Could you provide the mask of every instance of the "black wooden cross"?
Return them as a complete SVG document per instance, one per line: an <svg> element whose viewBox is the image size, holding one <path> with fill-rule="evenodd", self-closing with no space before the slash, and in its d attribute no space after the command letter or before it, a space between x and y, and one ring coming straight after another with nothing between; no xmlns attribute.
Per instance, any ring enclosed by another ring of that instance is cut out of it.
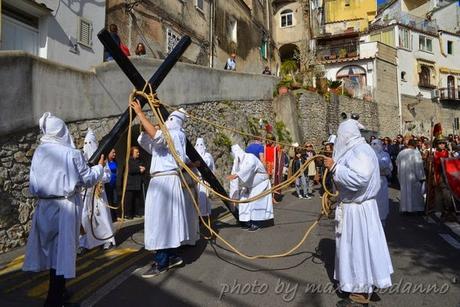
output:
<svg viewBox="0 0 460 307"><path fill-rule="evenodd" d="M102 29L97 36L101 42L137 90L142 90L146 82L128 58L124 54L106 29ZM169 72L185 51L191 42L190 36L184 36L178 43L153 75L149 80L152 90L156 91L159 86ZM127 109L122 115L118 121L107 135L103 137L97 150L89 160L90 164L96 164L101 154L107 155L127 128L129 124L129 110ZM208 182L213 189L223 195L228 195L218 180L195 149L191 143L187 138L186 147L186 153L191 161L199 161L200 165L198 168L204 180ZM236 219L238 220L237 210L233 204L227 201L223 201L226 206ZM165 107L161 105L159 109L164 119L168 117L169 113ZM148 101L142 97L138 97L143 107ZM151 92L148 86L144 91L148 94ZM137 115L133 111L133 117Z"/></svg>

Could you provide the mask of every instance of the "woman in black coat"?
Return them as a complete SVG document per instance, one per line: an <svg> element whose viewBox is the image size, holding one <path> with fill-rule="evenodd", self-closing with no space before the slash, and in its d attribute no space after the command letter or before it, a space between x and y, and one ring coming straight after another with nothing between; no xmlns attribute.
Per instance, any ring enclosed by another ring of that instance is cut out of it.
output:
<svg viewBox="0 0 460 307"><path fill-rule="evenodd" d="M126 218L130 219L134 217L139 217L143 216L144 212L143 196L142 187L143 173L145 172L145 168L139 158L139 149L136 145L130 148L130 157L128 165L128 172L125 202Z"/></svg>

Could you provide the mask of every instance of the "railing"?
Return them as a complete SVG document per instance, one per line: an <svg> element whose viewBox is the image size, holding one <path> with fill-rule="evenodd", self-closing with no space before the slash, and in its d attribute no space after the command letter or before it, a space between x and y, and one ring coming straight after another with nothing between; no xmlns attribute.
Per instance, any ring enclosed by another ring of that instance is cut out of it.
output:
<svg viewBox="0 0 460 307"><path fill-rule="evenodd" d="M441 100L460 100L460 86L456 87L442 88L439 89L440 97Z"/></svg>
<svg viewBox="0 0 460 307"><path fill-rule="evenodd" d="M421 81L423 80L419 81L418 86L422 88L435 89L436 87L437 86L432 84L428 81Z"/></svg>
<svg viewBox="0 0 460 307"><path fill-rule="evenodd" d="M338 45L322 46L318 46L316 52L318 61L333 60L351 58L359 57L359 52L358 43L349 43L347 44Z"/></svg>
<svg viewBox="0 0 460 307"><path fill-rule="evenodd" d="M436 23L423 18L406 13L399 13L395 12L397 13L385 15L382 19L379 19L373 22L370 28L372 29L377 28L388 25L396 22L403 25L413 28L420 31L430 33L437 34L438 30L438 27Z"/></svg>

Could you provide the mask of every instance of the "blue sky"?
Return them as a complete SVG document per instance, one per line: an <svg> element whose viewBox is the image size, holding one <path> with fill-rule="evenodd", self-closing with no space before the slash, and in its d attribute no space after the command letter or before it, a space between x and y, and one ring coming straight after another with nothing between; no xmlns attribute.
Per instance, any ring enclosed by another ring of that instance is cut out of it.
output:
<svg viewBox="0 0 460 307"><path fill-rule="evenodd" d="M377 0L378 4L384 3L387 1L385 0Z"/></svg>

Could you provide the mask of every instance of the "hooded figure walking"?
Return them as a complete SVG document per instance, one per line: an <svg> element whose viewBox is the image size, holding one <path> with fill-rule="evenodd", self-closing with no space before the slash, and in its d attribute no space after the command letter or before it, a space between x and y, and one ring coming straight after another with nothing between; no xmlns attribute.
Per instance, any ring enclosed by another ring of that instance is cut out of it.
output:
<svg viewBox="0 0 460 307"><path fill-rule="evenodd" d="M339 193L339 205L336 209L336 255L334 279L338 280L340 290L350 293L349 297L338 302L337 306L367 306L374 287L382 289L391 286L391 276L393 269L384 232L381 223L376 199L381 185L378 160L374 152L361 135L360 129L364 128L357 120L349 119L340 124L332 158L324 158L325 166L331 171Z"/></svg>

